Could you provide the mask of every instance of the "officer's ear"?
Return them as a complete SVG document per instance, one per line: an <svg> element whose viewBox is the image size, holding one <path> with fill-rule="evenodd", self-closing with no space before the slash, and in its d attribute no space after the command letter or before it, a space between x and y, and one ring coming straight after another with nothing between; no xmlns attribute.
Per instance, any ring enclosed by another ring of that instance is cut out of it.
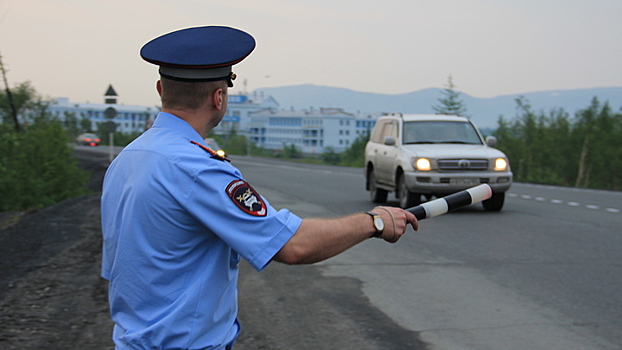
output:
<svg viewBox="0 0 622 350"><path fill-rule="evenodd" d="M220 111L224 108L224 99L228 98L227 97L226 95L227 93L226 88L219 87L217 88L216 88L212 94L212 103L214 108Z"/></svg>
<svg viewBox="0 0 622 350"><path fill-rule="evenodd" d="M161 80L158 80L156 83L156 89L160 97L162 96L162 87Z"/></svg>

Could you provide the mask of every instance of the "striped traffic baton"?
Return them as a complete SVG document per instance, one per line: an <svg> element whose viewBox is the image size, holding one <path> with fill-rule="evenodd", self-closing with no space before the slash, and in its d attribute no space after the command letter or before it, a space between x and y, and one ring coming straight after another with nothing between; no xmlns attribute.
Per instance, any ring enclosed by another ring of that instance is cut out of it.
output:
<svg viewBox="0 0 622 350"><path fill-rule="evenodd" d="M406 210L412 213L420 220L433 217L444 214L450 211L473 204L489 199L492 195L492 188L487 184L482 184L438 199L437 199L424 203L418 206L413 207Z"/></svg>

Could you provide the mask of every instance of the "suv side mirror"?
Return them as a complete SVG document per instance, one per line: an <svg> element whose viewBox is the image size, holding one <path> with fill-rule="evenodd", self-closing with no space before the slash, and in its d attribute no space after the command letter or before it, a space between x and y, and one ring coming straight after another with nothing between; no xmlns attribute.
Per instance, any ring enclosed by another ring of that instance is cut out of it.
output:
<svg viewBox="0 0 622 350"><path fill-rule="evenodd" d="M497 145L497 141L496 137L492 136L487 136L486 139L486 144L491 147L495 147Z"/></svg>
<svg viewBox="0 0 622 350"><path fill-rule="evenodd" d="M396 141L394 137L392 136L386 136L384 140L384 144L388 146L392 146L396 145Z"/></svg>

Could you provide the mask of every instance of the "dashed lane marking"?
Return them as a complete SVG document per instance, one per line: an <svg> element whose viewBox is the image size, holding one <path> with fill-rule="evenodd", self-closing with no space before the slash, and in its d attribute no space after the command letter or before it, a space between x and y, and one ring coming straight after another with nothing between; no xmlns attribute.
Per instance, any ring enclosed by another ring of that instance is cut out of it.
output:
<svg viewBox="0 0 622 350"><path fill-rule="evenodd" d="M543 197L533 197L530 195L519 195L515 193L506 193L509 197L525 199L526 200L535 200L540 202L544 202L548 201L554 204L565 204L569 206L576 207L584 207L588 209L595 210L603 210L607 212L614 213L621 213L622 210L617 208L602 208L598 205L590 204L583 205L580 203L572 201L566 202L562 200L558 199L547 199Z"/></svg>

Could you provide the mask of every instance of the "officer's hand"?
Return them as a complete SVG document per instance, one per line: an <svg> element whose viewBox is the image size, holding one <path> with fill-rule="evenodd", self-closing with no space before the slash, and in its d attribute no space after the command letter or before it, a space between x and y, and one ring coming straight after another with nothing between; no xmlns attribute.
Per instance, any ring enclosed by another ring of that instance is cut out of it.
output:
<svg viewBox="0 0 622 350"><path fill-rule="evenodd" d="M380 206L375 208L374 207L374 212L378 213L384 221L385 225L381 238L388 242L393 243L397 242L405 232L410 224L416 232L418 229L418 221L414 214L400 208Z"/></svg>

